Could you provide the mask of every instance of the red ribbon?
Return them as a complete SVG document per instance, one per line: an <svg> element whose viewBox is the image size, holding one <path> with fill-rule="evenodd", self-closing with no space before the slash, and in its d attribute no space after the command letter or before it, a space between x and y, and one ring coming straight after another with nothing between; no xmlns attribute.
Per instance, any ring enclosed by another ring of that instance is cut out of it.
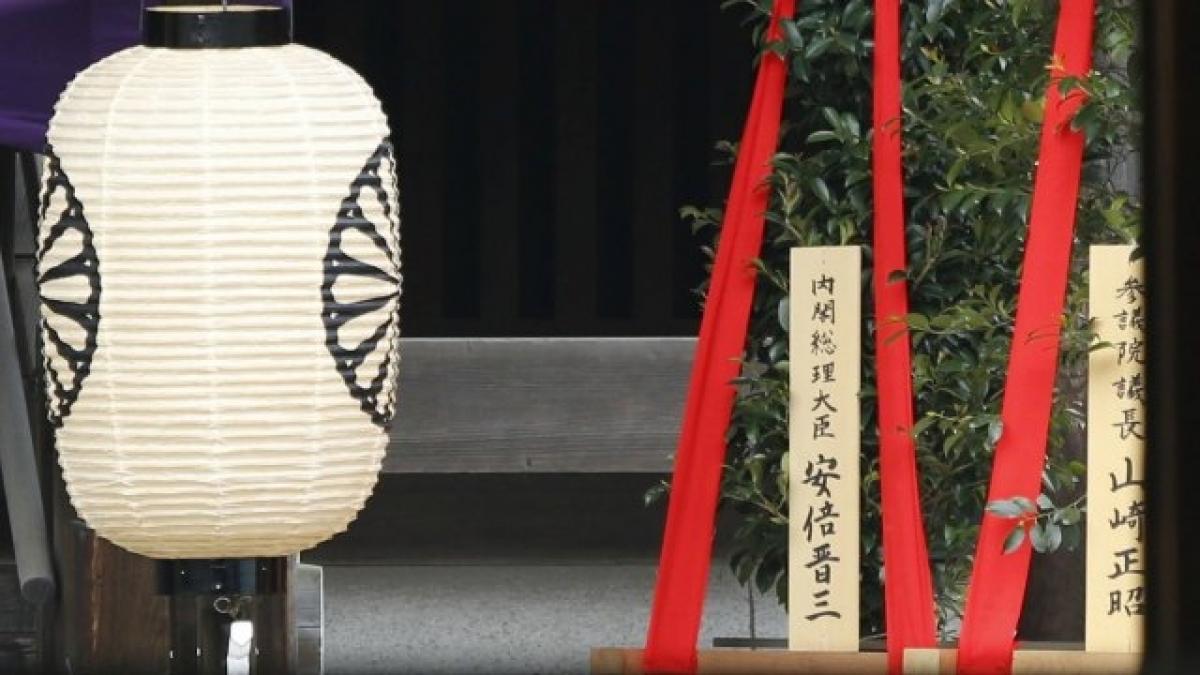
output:
<svg viewBox="0 0 1200 675"><path fill-rule="evenodd" d="M913 409L910 344L907 327L908 291L904 276L907 266L901 147L900 0L877 0L875 7L875 37L873 115L874 261L873 282L875 301L876 361L885 580L885 608L889 672L901 673L904 648L936 646L936 618L918 480L915 443L912 435Z"/></svg>
<svg viewBox="0 0 1200 675"><path fill-rule="evenodd" d="M1083 101L1079 92L1063 97L1058 89L1060 78L1085 76L1091 62L1094 0L1061 0L1054 48L1053 75L1045 97L1045 111L1007 379L1002 405L1003 432L996 448L988 501L1024 496L1032 501L1037 497L1043 470L1057 364L1084 145L1084 135L1070 128L1071 119ZM1015 634L1026 587L1031 550L1026 541L1013 553L1003 554L1004 540L1015 523L985 512L983 519L966 606L957 661L959 674L1003 674L1011 671Z"/></svg>
<svg viewBox="0 0 1200 675"><path fill-rule="evenodd" d="M725 441L736 393L732 381L739 375L756 281L752 260L759 256L769 195L766 181L771 172L770 161L777 148L787 65L776 53L766 52L760 64L751 105L740 144L703 315L677 451L659 571L643 660L647 673L694 673L697 664L696 647L711 561L715 515L726 448ZM776 0L767 34L768 41L780 40L779 20L792 16L796 0Z"/></svg>

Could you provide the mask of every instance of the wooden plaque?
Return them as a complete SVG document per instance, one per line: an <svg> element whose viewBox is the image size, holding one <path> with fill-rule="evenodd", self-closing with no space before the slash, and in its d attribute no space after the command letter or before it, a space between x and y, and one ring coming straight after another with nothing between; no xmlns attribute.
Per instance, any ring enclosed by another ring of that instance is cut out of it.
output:
<svg viewBox="0 0 1200 675"><path fill-rule="evenodd" d="M1089 312L1101 342L1109 344L1093 350L1089 357L1088 404L1086 606L1086 650L1092 652L1137 652L1142 650L1145 606L1144 480L1145 436L1145 301L1142 261L1130 261L1132 246L1091 246L1090 253Z"/></svg>
<svg viewBox="0 0 1200 675"><path fill-rule="evenodd" d="M859 640L859 417L861 338L861 252L857 246L793 248L791 252L789 315L790 391L789 448L787 467L789 476L789 649L812 651L857 651Z"/></svg>

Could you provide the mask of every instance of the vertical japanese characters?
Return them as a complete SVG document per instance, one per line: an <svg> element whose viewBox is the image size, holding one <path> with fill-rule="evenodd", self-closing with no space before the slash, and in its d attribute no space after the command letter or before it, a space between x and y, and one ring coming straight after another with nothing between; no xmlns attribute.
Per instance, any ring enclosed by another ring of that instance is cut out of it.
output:
<svg viewBox="0 0 1200 675"><path fill-rule="evenodd" d="M1100 344L1089 356L1087 489L1088 493L1086 595L1086 647L1088 651L1122 652L1141 651L1145 594L1145 497L1143 488L1145 445L1145 287L1141 261L1131 261L1132 246L1093 246L1090 250L1089 309Z"/></svg>
<svg viewBox="0 0 1200 675"><path fill-rule="evenodd" d="M789 648L800 650L851 651L858 650L859 598L859 400L861 345L861 255L859 247L798 247L791 251L789 318L790 407L788 468L789 484Z"/></svg>

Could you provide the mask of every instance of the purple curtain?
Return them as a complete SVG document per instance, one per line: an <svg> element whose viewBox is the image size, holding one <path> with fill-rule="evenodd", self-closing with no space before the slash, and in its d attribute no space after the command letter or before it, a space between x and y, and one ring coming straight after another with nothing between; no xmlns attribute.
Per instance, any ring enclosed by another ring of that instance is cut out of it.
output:
<svg viewBox="0 0 1200 675"><path fill-rule="evenodd" d="M91 63L139 41L139 15L143 0L0 0L0 145L38 152L44 148L47 124L59 94L74 75ZM291 0L277 0L280 5L291 7Z"/></svg>

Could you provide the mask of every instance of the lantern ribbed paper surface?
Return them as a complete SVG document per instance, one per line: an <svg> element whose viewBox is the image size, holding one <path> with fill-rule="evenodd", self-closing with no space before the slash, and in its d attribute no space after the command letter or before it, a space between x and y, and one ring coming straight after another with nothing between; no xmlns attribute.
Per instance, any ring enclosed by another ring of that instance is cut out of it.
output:
<svg viewBox="0 0 1200 675"><path fill-rule="evenodd" d="M364 503L377 479L395 403L400 271L396 174L384 114L365 81L321 51L292 45L213 50L131 47L82 71L61 96L49 129L39 264L47 386L61 464L73 505L97 533L131 551L159 558L279 556L310 547L344 529Z"/></svg>

